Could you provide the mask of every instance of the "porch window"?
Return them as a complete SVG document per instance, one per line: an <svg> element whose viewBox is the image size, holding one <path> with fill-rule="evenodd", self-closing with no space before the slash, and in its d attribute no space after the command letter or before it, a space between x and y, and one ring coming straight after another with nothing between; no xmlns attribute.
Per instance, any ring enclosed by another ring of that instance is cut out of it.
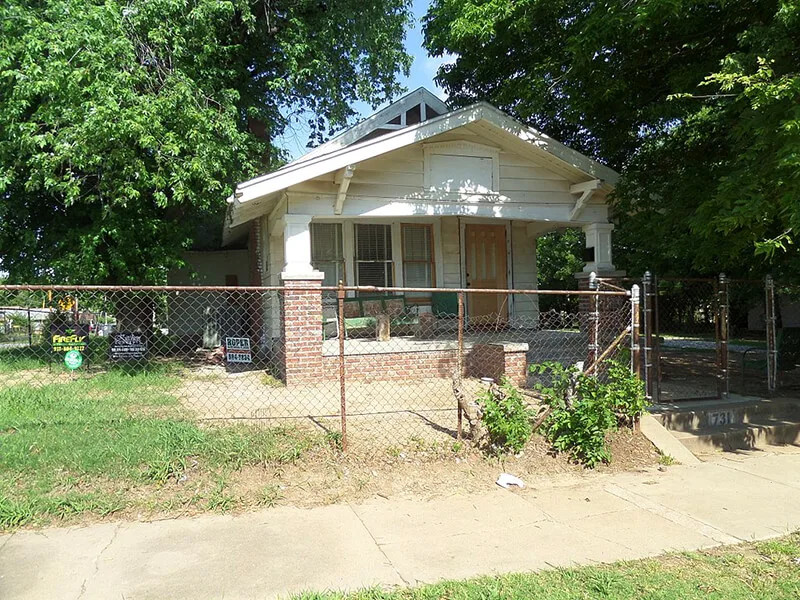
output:
<svg viewBox="0 0 800 600"><path fill-rule="evenodd" d="M312 222L310 226L311 240L311 259L312 265L315 269L324 273L323 286L334 286L345 279L342 237L342 225L338 223L318 223Z"/></svg>
<svg viewBox="0 0 800 600"><path fill-rule="evenodd" d="M402 224L403 265L404 285L408 287L435 287L435 275L432 233L432 226L425 224ZM411 298L430 298L430 293L417 292L406 294Z"/></svg>
<svg viewBox="0 0 800 600"><path fill-rule="evenodd" d="M393 283L391 225L375 224L355 224L355 237L356 285L390 287Z"/></svg>

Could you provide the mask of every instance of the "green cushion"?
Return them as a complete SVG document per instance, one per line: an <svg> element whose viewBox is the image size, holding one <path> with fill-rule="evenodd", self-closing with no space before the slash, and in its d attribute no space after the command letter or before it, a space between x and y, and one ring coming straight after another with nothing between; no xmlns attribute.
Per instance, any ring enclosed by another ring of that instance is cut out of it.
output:
<svg viewBox="0 0 800 600"><path fill-rule="evenodd" d="M432 313L437 316L446 315L458 315L458 296L456 292L432 292L431 299Z"/></svg>
<svg viewBox="0 0 800 600"><path fill-rule="evenodd" d="M345 318L345 327L349 329L365 328L370 327L376 327L377 323L377 319L374 317L360 317L356 318Z"/></svg>

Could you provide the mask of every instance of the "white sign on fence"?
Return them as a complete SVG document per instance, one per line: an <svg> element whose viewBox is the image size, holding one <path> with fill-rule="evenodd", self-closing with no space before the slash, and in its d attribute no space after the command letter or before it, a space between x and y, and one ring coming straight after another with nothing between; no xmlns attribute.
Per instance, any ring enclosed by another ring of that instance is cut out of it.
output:
<svg viewBox="0 0 800 600"><path fill-rule="evenodd" d="M249 338L239 338L225 337L225 359L227 363L252 363L252 354Z"/></svg>

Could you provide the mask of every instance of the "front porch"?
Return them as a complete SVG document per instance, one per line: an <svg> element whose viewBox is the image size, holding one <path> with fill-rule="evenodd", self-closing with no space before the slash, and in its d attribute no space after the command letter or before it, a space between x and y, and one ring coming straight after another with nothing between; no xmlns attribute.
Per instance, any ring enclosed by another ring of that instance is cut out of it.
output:
<svg viewBox="0 0 800 600"><path fill-rule="evenodd" d="M364 380L409 380L429 378L452 378L460 372L461 376L474 378L489 377L497 379L505 375L518 385L528 385L528 365L548 361L556 361L566 365L588 360L589 334L581 331L579 316L553 312L538 315L536 321L498 326L478 326L452 318L440 319L434 329L397 332L381 341L374 334L343 339L338 336L323 340L320 322L322 311L319 293L308 290L288 291L283 303L284 311L282 350L280 354L284 361L282 372L287 384L304 384L314 381L337 378L342 361L349 379ZM459 344L459 329L463 334ZM477 295L464 292L464 296Z"/></svg>
<svg viewBox="0 0 800 600"><path fill-rule="evenodd" d="M501 345L511 351L524 351L529 364L547 361L557 361L566 364L572 364L585 359L588 336L585 332L561 330L546 330L526 328L520 328L503 331L489 331L477 333L466 333L463 337L463 348L466 355L479 345ZM344 344L344 356L355 356L389 354L409 354L425 352L458 352L457 331L437 333L432 339L419 339L412 336L401 336L393 337L387 342L378 341L373 338L363 338L345 339ZM339 339L328 339L322 343L322 354L327 357L340 355Z"/></svg>
<svg viewBox="0 0 800 600"><path fill-rule="evenodd" d="M435 296L429 288L452 289L474 288L502 290L496 295L486 294L465 296L464 318L472 321L511 323L517 326L537 326L540 307L536 294L510 293L506 290L534 290L538 289L537 241L541 235L566 227L576 227L574 222L475 218L465 216L369 218L342 218L337 220L307 215L283 215L284 229L271 237L270 271L274 274L267 283L280 286L287 280L320 280L324 287L336 287L340 282L349 287L374 286L378 288L397 288L392 294L403 299L403 311L418 314L437 312ZM586 238L587 254L584 272L615 273L611 258L611 232L614 225L607 223L582 224ZM271 327L274 338L280 330L279 307L273 306ZM326 305L334 305L334 292L328 291ZM450 315L455 314L455 294L451 295ZM347 298L356 298L356 291L349 290Z"/></svg>

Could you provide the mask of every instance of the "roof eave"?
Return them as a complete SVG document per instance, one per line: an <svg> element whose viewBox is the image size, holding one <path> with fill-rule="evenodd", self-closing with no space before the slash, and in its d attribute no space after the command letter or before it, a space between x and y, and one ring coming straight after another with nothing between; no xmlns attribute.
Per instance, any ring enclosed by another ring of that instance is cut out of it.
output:
<svg viewBox="0 0 800 600"><path fill-rule="evenodd" d="M238 184L234 196L228 200L231 220L225 222L236 228L242 221L234 224L236 213L251 202L270 195L302 182L337 170L352 164L399 149L471 123L484 120L492 126L542 151L572 170L603 181L604 186L613 189L619 179L619 174L612 169L571 149L550 137L524 124L485 102L479 102L471 105L377 138L338 149L303 162L290 164L272 173Z"/></svg>

